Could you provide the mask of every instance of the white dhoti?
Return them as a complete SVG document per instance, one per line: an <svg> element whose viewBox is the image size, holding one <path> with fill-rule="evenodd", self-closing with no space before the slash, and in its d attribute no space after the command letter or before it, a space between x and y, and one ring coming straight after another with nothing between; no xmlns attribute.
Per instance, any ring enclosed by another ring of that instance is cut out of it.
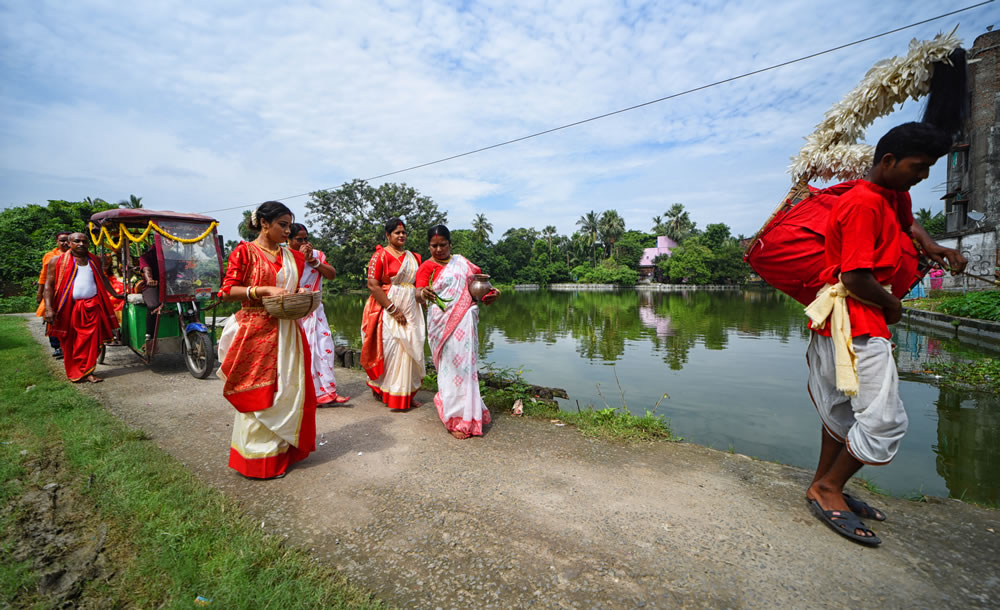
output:
<svg viewBox="0 0 1000 610"><path fill-rule="evenodd" d="M810 395L826 430L836 439L845 443L849 452L858 460L867 464L886 464L892 460L907 429L908 419L898 389L898 378L890 341L884 338L864 336L854 337L852 343L857 356L858 392L856 396L848 396L837 389L834 344L832 338L813 333L807 352L807 361L809 368L808 387Z"/></svg>

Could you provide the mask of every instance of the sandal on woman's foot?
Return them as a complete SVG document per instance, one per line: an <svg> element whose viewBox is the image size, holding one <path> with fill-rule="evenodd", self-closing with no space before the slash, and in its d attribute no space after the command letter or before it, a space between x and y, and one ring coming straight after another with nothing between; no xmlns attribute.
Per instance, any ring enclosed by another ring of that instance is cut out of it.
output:
<svg viewBox="0 0 1000 610"><path fill-rule="evenodd" d="M819 503L815 500L808 500L811 509L819 519L840 535L851 540L867 546L878 546L881 542L877 535L866 526L853 512L836 510L828 511L823 510ZM858 534L856 530L861 530L864 534Z"/></svg>
<svg viewBox="0 0 1000 610"><path fill-rule="evenodd" d="M341 404L345 403L350 400L350 396L346 396L336 395L333 401L332 402L336 404Z"/></svg>
<svg viewBox="0 0 1000 610"><path fill-rule="evenodd" d="M845 501L852 512L861 518L870 519L881 522L886 520L886 516L884 512L871 506L865 502L846 493L842 493Z"/></svg>

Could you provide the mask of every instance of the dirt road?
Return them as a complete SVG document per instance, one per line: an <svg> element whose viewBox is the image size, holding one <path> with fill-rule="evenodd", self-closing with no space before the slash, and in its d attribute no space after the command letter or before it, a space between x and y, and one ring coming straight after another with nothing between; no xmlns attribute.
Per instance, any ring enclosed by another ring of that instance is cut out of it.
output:
<svg viewBox="0 0 1000 610"><path fill-rule="evenodd" d="M584 438L570 427L498 413L485 438L457 441L444 430L431 403L408 413L392 413L371 398L360 371L337 369L340 390L355 397L346 407L321 409L317 415L318 450L279 481L247 481L226 466L233 410L222 397L219 379L194 380L178 358L162 358L147 369L126 349L116 348L98 371L106 383L80 386L131 425L142 429L207 483L238 500L266 529L306 548L391 604L413 608L518 607L934 607L998 607L1000 601L1000 513L945 499L921 503L852 491L888 513L886 523L868 523L885 541L879 549L866 549L839 537L808 512L803 493L811 474L802 470L681 443L626 446ZM31 322L32 330L41 343L40 325Z"/></svg>

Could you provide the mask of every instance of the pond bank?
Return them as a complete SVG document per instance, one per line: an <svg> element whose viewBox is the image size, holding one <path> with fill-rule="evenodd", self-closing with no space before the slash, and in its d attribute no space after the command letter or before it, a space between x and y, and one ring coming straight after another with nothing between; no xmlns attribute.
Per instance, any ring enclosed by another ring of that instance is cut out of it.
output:
<svg viewBox="0 0 1000 610"><path fill-rule="evenodd" d="M965 318L942 313L904 307L902 321L931 328L941 333L956 337L974 344L994 348L1000 347L1000 323L970 318Z"/></svg>
<svg viewBox="0 0 1000 610"><path fill-rule="evenodd" d="M878 549L863 549L831 532L809 513L803 498L810 472L683 443L618 444L590 439L547 420L514 418L498 408L486 437L457 442L445 432L432 406L393 414L372 399L360 371L337 368L339 390L354 397L347 407L323 409L317 414L318 450L279 481L246 481L226 467L232 411L222 397L219 379L193 380L179 360L164 358L148 369L123 350L112 350L98 371L106 382L77 389L93 396L130 425L137 426L205 482L237 501L265 532L286 538L391 604L408 607L635 607L718 606L871 607L931 605L986 607L1000 603L1000 585L994 572L1000 513L956 501L933 498L921 503L872 495L856 484L851 491L886 511L890 520L872 526L886 542ZM38 342L44 343L36 324L31 325Z"/></svg>

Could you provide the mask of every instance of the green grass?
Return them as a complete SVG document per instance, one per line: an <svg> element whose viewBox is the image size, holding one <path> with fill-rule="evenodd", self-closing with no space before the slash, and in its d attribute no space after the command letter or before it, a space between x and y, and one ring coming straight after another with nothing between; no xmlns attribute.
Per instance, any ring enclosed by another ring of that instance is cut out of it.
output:
<svg viewBox="0 0 1000 610"><path fill-rule="evenodd" d="M933 291L927 298L907 300L904 305L911 308L942 313L955 316L993 321L1000 321L1000 291L995 290L977 292L957 293L938 291Z"/></svg>
<svg viewBox="0 0 1000 610"><path fill-rule="evenodd" d="M635 442L661 440L678 441L683 440L673 435L668 419L664 415L655 414L655 409L646 411L642 416L630 413L625 404L620 407L607 406L603 409L595 409L591 406L575 411L560 410L557 404L551 401L539 400L532 396L522 376L524 370L502 369L487 365L489 372L505 378L512 383L501 389L486 386L481 380L480 387L484 402L494 412L509 412L515 400L522 399L524 416L545 419L556 419L574 426L586 436L619 441Z"/></svg>
<svg viewBox="0 0 1000 610"><path fill-rule="evenodd" d="M43 456L63 456L72 486L94 516L109 525L109 539L117 545L111 557L129 557L123 565L114 565L115 577L106 583L88 584L121 607L192 607L196 594L213 599L215 608L356 608L381 607L370 595L347 584L342 576L316 563L306 552L285 546L240 512L238 504L200 482L179 462L149 442L144 431L130 429L65 381L54 378L46 367L46 356L18 318L1 317L0 326L0 434L0 496L5 506L25 491L24 464ZM17 607L45 601L34 599L35 576L25 562L15 563L9 555L15 518L7 510L0 521L0 601Z"/></svg>

